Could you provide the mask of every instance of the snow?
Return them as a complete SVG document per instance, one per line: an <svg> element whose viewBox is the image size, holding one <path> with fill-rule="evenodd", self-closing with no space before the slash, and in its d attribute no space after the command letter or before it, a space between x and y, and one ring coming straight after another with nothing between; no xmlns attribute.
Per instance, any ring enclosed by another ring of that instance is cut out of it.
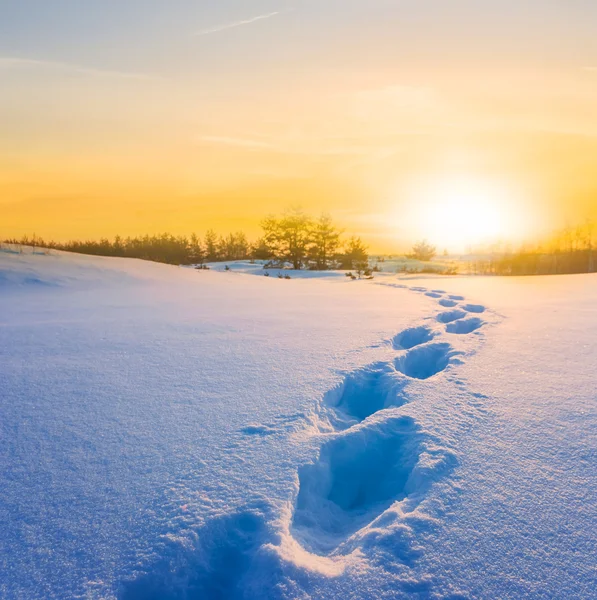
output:
<svg viewBox="0 0 597 600"><path fill-rule="evenodd" d="M206 263L209 270L222 273L233 274L247 274L274 277L287 276L293 279L299 278L302 279L332 279L345 278L347 272L343 271L328 271L294 270L290 264L286 264L284 268L274 267L268 267L269 261L261 260L253 261L239 261Z"/></svg>
<svg viewBox="0 0 597 600"><path fill-rule="evenodd" d="M289 281L263 275L262 265L230 264L231 272L199 271L138 261L49 253L0 253L0 557L0 597L9 599L74 598L104 599L289 598L594 598L597 587L597 425L595 357L597 353L597 277L591 275L525 278L440 277L379 275L372 281L350 281L343 273L297 274Z"/></svg>

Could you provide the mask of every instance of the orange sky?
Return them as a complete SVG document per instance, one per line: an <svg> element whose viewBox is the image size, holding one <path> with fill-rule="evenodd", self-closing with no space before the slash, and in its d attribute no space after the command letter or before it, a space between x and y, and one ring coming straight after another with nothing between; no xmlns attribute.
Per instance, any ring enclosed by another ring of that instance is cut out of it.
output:
<svg viewBox="0 0 597 600"><path fill-rule="evenodd" d="M436 1L423 8L382 1L320 4L310 0L280 8L280 3L224 1L216 8L179 0L168 14L155 2L124 10L114 2L94 19L65 2L62 15L41 14L36 22L16 8L2 22L9 33L0 44L0 237L35 233L53 239L141 234L166 230L181 233L243 229L254 238L264 215L298 204L313 214L328 210L341 226L364 237L374 251L398 251L422 236L455 250L485 237L526 239L597 215L597 66L597 43L586 20L597 19L597 10L577 0L561 10L531 1L524 12L514 4L455 1L450 14Z"/></svg>

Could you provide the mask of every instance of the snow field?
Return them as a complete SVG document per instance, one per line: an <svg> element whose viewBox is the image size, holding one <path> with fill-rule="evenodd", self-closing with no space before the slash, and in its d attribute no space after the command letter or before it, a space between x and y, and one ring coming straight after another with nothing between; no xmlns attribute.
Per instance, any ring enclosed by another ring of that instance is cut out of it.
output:
<svg viewBox="0 0 597 600"><path fill-rule="evenodd" d="M132 261L58 255L52 256L0 256L0 453L1 597L11 600L59 599L114 600L410 598L425 599L587 599L594 598L597 498L597 383L592 361L597 352L597 278L592 276L512 279L463 277L441 278L378 276L373 282L352 282L339 273L286 281L232 272L209 273Z"/></svg>

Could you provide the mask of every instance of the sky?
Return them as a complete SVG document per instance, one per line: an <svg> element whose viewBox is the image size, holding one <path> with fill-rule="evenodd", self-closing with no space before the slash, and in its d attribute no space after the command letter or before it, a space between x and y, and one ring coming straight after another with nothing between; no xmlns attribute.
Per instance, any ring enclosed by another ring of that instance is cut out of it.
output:
<svg viewBox="0 0 597 600"><path fill-rule="evenodd" d="M597 8L594 0L392 0L85 0L2 0L0 12L0 237L35 233L55 240L171 231L177 233L242 230L257 237L261 218L298 204L313 215L326 211L348 232L361 235L374 251L394 251L424 237L456 251L465 244L501 239L523 240L597 216Z"/></svg>

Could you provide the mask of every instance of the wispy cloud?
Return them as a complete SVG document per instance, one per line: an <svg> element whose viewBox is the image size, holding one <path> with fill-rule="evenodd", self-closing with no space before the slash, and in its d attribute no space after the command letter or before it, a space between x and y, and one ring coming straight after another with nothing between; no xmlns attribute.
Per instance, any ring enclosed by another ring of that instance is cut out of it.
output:
<svg viewBox="0 0 597 600"><path fill-rule="evenodd" d="M267 13L243 20L236 21L205 29L199 31L194 35L201 36L208 35L254 23L258 21L269 19L282 14L282 11L274 11L276 12Z"/></svg>
<svg viewBox="0 0 597 600"><path fill-rule="evenodd" d="M73 64L54 61L15 57L0 57L0 69L42 68L66 71L92 76L145 81L154 80L160 78L154 75L131 72L117 71L100 69Z"/></svg>
<svg viewBox="0 0 597 600"><path fill-rule="evenodd" d="M340 139L336 140L331 139L308 137L282 136L278 138L260 138L225 136L200 136L197 141L204 144L234 147L252 151L272 152L286 154L322 156L350 155L355 156L371 153L371 147L356 144L352 141Z"/></svg>
<svg viewBox="0 0 597 600"><path fill-rule="evenodd" d="M273 150L277 149L275 145L268 142L247 138L243 138L224 136L201 136L199 141L204 143L237 147L255 150Z"/></svg>

